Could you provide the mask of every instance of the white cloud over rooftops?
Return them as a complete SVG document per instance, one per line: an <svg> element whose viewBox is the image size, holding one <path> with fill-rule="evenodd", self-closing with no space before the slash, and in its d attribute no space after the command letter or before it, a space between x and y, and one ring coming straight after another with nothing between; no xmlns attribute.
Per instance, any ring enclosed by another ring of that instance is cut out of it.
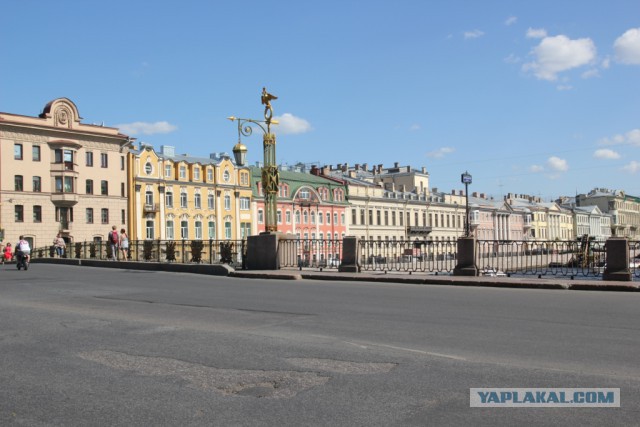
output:
<svg viewBox="0 0 640 427"><path fill-rule="evenodd" d="M560 172L564 172L568 170L569 168L566 160L559 158L555 156L551 156L547 161L547 164L550 169L554 171Z"/></svg>
<svg viewBox="0 0 640 427"><path fill-rule="evenodd" d="M308 132L312 130L311 124L306 120L295 116L289 113L285 113L280 116L273 118L279 121L279 124L276 126L275 131L280 134L299 134Z"/></svg>
<svg viewBox="0 0 640 427"><path fill-rule="evenodd" d="M448 154L454 153L455 149L451 147L442 147L435 150L427 153L426 156L430 158L442 158Z"/></svg>
<svg viewBox="0 0 640 427"><path fill-rule="evenodd" d="M537 39L539 38L543 38L547 36L547 32L544 28L536 29L532 28L528 28L526 35L527 38L533 38Z"/></svg>
<svg viewBox="0 0 640 427"><path fill-rule="evenodd" d="M522 65L525 72L531 72L539 79L551 81L557 80L559 73L590 64L596 59L596 47L592 40L588 38L576 39L570 39L564 35L549 37L544 37L539 44L531 52L534 57L534 61Z"/></svg>
<svg viewBox="0 0 640 427"><path fill-rule="evenodd" d="M614 47L616 58L619 62L626 64L640 64L640 28L633 28L628 30L614 42Z"/></svg>
<svg viewBox="0 0 640 427"><path fill-rule="evenodd" d="M114 125L125 134L135 135L140 134L146 135L161 134L165 134L170 133L178 129L178 127L166 121L158 121L153 123L147 122L136 122L125 124Z"/></svg>

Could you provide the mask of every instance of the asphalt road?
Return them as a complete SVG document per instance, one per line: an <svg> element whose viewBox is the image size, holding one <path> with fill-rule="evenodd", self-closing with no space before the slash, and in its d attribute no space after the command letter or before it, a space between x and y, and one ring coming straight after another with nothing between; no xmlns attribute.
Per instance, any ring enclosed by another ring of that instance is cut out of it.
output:
<svg viewBox="0 0 640 427"><path fill-rule="evenodd" d="M60 426L319 425L344 426L443 425L636 425L640 424L640 295L632 293L454 287L356 282L262 280L40 264L33 264L27 272L0 265L0 425ZM469 389L473 387L556 387L621 388L621 408L469 408Z"/></svg>

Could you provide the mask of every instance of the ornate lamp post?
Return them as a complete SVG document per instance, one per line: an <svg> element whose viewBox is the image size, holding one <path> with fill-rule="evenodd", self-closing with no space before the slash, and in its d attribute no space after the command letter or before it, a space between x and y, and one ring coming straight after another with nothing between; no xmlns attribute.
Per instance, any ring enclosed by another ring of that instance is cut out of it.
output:
<svg viewBox="0 0 640 427"><path fill-rule="evenodd" d="M265 105L264 116L264 121L249 119L239 118L232 116L227 118L232 121L237 121L238 125L238 143L234 146L233 151L236 162L239 166L244 166L246 162L247 147L241 142L241 135L250 136L253 131L251 124L257 125L263 132L264 163L262 170L262 187L264 195L265 207L266 232L277 232L277 198L279 182L279 173L276 162L276 135L271 132L270 126L279 122L272 119L273 111L270 101L278 98L268 93L263 87L261 99L262 104Z"/></svg>
<svg viewBox="0 0 640 427"><path fill-rule="evenodd" d="M470 237L470 227L469 208L468 185L472 183L472 177L466 170L461 176L461 181L465 186L466 207L465 226L465 237Z"/></svg>

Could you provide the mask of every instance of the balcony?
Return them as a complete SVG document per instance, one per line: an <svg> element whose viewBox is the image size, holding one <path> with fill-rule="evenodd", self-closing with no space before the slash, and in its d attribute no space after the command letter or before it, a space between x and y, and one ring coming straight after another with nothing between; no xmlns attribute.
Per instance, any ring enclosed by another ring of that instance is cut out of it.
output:
<svg viewBox="0 0 640 427"><path fill-rule="evenodd" d="M431 233L432 231L432 227L426 226L407 226L407 231L409 235L425 235L425 236Z"/></svg>
<svg viewBox="0 0 640 427"><path fill-rule="evenodd" d="M77 193L63 192L58 193L51 193L51 200L56 206L61 207L71 207L78 203L79 197Z"/></svg>
<svg viewBox="0 0 640 427"><path fill-rule="evenodd" d="M146 213L155 213L159 211L159 207L157 203L152 203L154 204L145 204L143 207L143 212Z"/></svg>

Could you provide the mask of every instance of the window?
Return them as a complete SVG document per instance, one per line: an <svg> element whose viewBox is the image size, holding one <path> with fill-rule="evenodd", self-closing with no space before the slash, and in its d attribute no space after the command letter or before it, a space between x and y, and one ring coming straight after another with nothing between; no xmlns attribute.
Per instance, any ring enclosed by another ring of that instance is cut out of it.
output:
<svg viewBox="0 0 640 427"><path fill-rule="evenodd" d="M303 223L306 224L308 223L308 213L307 211L303 211Z"/></svg>
<svg viewBox="0 0 640 427"><path fill-rule="evenodd" d="M318 215L318 222L319 224L323 224L324 220L324 214L323 212L319 212Z"/></svg>
<svg viewBox="0 0 640 427"><path fill-rule="evenodd" d="M22 144L14 144L14 159L17 160L23 160L23 148Z"/></svg>
<svg viewBox="0 0 640 427"><path fill-rule="evenodd" d="M33 192L41 192L41 177L39 176L34 176L32 179L32 184Z"/></svg>
<svg viewBox="0 0 640 427"><path fill-rule="evenodd" d="M354 225L357 224L357 211L356 209L352 209L352 213L351 211L352 216L352 220Z"/></svg>
<svg viewBox="0 0 640 427"><path fill-rule="evenodd" d="M182 164L179 168L179 178L181 179L185 179L186 177L186 167L183 165Z"/></svg>
<svg viewBox="0 0 640 427"><path fill-rule="evenodd" d="M251 223L243 222L240 223L240 228L241 236L240 234L241 239L243 239L250 235L251 231Z"/></svg>
<svg viewBox="0 0 640 427"><path fill-rule="evenodd" d="M223 173L223 181L225 182L229 182L230 178L230 171L229 173L228 169L225 169Z"/></svg>
<svg viewBox="0 0 640 427"><path fill-rule="evenodd" d="M181 239L188 239L188 221L184 220L182 221L181 222Z"/></svg>
<svg viewBox="0 0 640 427"><path fill-rule="evenodd" d="M101 183L101 195L108 195L108 181L104 180L102 180Z"/></svg>
<svg viewBox="0 0 640 427"><path fill-rule="evenodd" d="M93 152L89 151L87 151L85 155L86 159L86 166L91 167L93 166Z"/></svg>
<svg viewBox="0 0 640 427"><path fill-rule="evenodd" d="M384 225L387 226L389 225L389 212L385 210L384 213Z"/></svg>
<svg viewBox="0 0 640 427"><path fill-rule="evenodd" d="M315 212L312 211L311 214L311 224L315 224L316 222L316 217Z"/></svg>
<svg viewBox="0 0 640 427"><path fill-rule="evenodd" d="M193 178L195 181L199 181L200 179L200 168L196 167L193 170Z"/></svg>
<svg viewBox="0 0 640 427"><path fill-rule="evenodd" d="M108 224L109 222L109 212L108 208L102 208L101 211L101 220L102 224Z"/></svg>
<svg viewBox="0 0 640 427"><path fill-rule="evenodd" d="M331 215L328 211L326 214L326 224L329 225L331 224Z"/></svg>
<svg viewBox="0 0 640 427"><path fill-rule="evenodd" d="M147 175L151 175L153 171L153 167L151 163L149 162L147 162L144 167L145 168L145 172Z"/></svg>
<svg viewBox="0 0 640 427"><path fill-rule="evenodd" d="M240 200L240 210L249 210L250 208L250 199L247 197L241 197Z"/></svg>
<svg viewBox="0 0 640 427"><path fill-rule="evenodd" d="M183 208L187 208L187 193L185 192L181 192L180 197L180 207Z"/></svg>
<svg viewBox="0 0 640 427"><path fill-rule="evenodd" d="M86 194L93 194L93 180L89 179L87 179L86 182Z"/></svg>
<svg viewBox="0 0 640 427"><path fill-rule="evenodd" d="M87 208L86 211L86 222L87 224L91 224L95 221L94 220L93 208Z"/></svg>
<svg viewBox="0 0 640 427"><path fill-rule="evenodd" d="M208 194L207 198L208 208L212 210L215 209L215 202L214 195L212 194Z"/></svg>
<svg viewBox="0 0 640 427"><path fill-rule="evenodd" d="M125 197L125 183L121 183L121 197Z"/></svg>
<svg viewBox="0 0 640 427"><path fill-rule="evenodd" d="M42 207L38 205L34 205L33 208L33 221L34 223L38 223L42 222Z"/></svg>
<svg viewBox="0 0 640 427"><path fill-rule="evenodd" d="M35 145L33 146L32 147L32 160L34 161L38 161L38 163L41 159L41 148L39 145Z"/></svg>
<svg viewBox="0 0 640 427"><path fill-rule="evenodd" d="M230 240L232 236L231 223L231 221L225 221L225 238L228 240Z"/></svg>
<svg viewBox="0 0 640 427"><path fill-rule="evenodd" d="M202 240L202 222L198 220L196 220L194 226L195 224L195 239L198 240Z"/></svg>
<svg viewBox="0 0 640 427"><path fill-rule="evenodd" d="M345 214L343 211L341 214L341 225L345 225L346 223L345 218Z"/></svg>
<svg viewBox="0 0 640 427"><path fill-rule="evenodd" d="M213 221L209 221L208 224L208 233L209 239L214 240L216 239L216 231L215 222Z"/></svg>
<svg viewBox="0 0 640 427"><path fill-rule="evenodd" d="M297 210L295 213L295 223L300 224L300 211Z"/></svg>
<svg viewBox="0 0 640 427"><path fill-rule="evenodd" d="M100 158L101 156L101 167L103 168L107 168L108 166L108 157L107 153L101 153Z"/></svg>
<svg viewBox="0 0 640 427"><path fill-rule="evenodd" d="M381 225L381 211L379 210L376 211L377 225Z"/></svg>
<svg viewBox="0 0 640 427"><path fill-rule="evenodd" d="M250 185L249 184L249 174L244 172L241 172L240 175L240 184L244 186ZM285 193L284 197L287 197Z"/></svg>
<svg viewBox="0 0 640 427"><path fill-rule="evenodd" d="M225 210L231 210L231 199L229 194L225 194L224 199L224 206Z"/></svg>
<svg viewBox="0 0 640 427"><path fill-rule="evenodd" d="M167 191L165 194L165 203L168 208L172 208L173 206L173 195L172 191Z"/></svg>
<svg viewBox="0 0 640 427"><path fill-rule="evenodd" d="M145 205L150 207L153 206L154 199L153 194L154 193L150 190L147 190L145 193Z"/></svg>
<svg viewBox="0 0 640 427"><path fill-rule="evenodd" d="M15 175L14 177L14 181L15 191L23 191L23 176L21 175Z"/></svg>
<svg viewBox="0 0 640 427"><path fill-rule="evenodd" d="M213 182L213 169L211 168L207 168L207 181L211 182L212 180Z"/></svg>
<svg viewBox="0 0 640 427"><path fill-rule="evenodd" d="M286 223L289 224L291 223L291 211L287 210L285 214Z"/></svg>
<svg viewBox="0 0 640 427"><path fill-rule="evenodd" d="M336 212L335 211L333 215L334 225L338 225L338 213Z"/></svg>
<svg viewBox="0 0 640 427"><path fill-rule="evenodd" d="M125 158L126 157L122 156L120 158L120 164L121 170L125 170Z"/></svg>
<svg viewBox="0 0 640 427"><path fill-rule="evenodd" d="M149 240L153 240L154 238L154 220L149 218L146 221L145 225L146 233L146 239Z"/></svg>
<svg viewBox="0 0 640 427"><path fill-rule="evenodd" d="M195 208L197 209L201 209L201 194L197 193L194 196L194 200Z"/></svg>
<svg viewBox="0 0 640 427"><path fill-rule="evenodd" d="M24 220L24 209L23 205L15 205L14 210L15 218L15 222L23 222Z"/></svg>
<svg viewBox="0 0 640 427"><path fill-rule="evenodd" d="M300 190L299 198L304 199L308 199L310 198L310 194L309 190L305 189L301 189L303 190Z"/></svg>
<svg viewBox="0 0 640 427"><path fill-rule="evenodd" d="M264 221L264 213L262 209L259 209L257 213L257 217L258 223L263 223Z"/></svg>
<svg viewBox="0 0 640 427"><path fill-rule="evenodd" d="M74 191L74 178L69 176L65 176L64 179L64 192L69 193L73 193Z"/></svg>
<svg viewBox="0 0 640 427"><path fill-rule="evenodd" d="M174 238L174 224L173 220L168 220L166 223L166 238L169 240L173 240Z"/></svg>
<svg viewBox="0 0 640 427"><path fill-rule="evenodd" d="M166 164L168 165L165 165L165 177L170 178L172 174L172 166L170 164Z"/></svg>
<svg viewBox="0 0 640 427"><path fill-rule="evenodd" d="M280 224L282 223L282 212L281 210L277 210L277 223Z"/></svg>

